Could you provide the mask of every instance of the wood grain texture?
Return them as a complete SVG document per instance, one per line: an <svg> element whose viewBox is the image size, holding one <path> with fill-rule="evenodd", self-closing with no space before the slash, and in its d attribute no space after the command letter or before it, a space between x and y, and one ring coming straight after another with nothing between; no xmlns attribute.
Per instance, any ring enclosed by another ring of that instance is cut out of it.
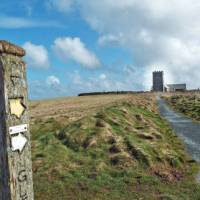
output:
<svg viewBox="0 0 200 200"><path fill-rule="evenodd" d="M9 132L9 127L18 125L23 124L29 124L29 116L27 94L26 69L25 64L20 57L12 54L6 53L2 53L0 56L0 109L1 113L0 118L1 118L0 131L0 167L1 171L0 176L0 200L33 200L33 186L32 173L31 150L30 138L29 125L27 131L23 133L28 141L21 153L18 151L12 151L11 141L12 137ZM25 109L23 113L19 116L11 114L10 101L18 98Z"/></svg>
<svg viewBox="0 0 200 200"><path fill-rule="evenodd" d="M17 46L6 41L2 40L0 40L0 53L11 54L16 55L21 57L25 56L25 50L20 47Z"/></svg>

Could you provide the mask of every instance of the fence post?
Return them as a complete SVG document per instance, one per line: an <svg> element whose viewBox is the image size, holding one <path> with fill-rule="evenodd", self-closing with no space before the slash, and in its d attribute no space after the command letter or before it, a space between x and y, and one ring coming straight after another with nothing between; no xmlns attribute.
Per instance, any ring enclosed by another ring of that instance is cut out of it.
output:
<svg viewBox="0 0 200 200"><path fill-rule="evenodd" d="M32 166L31 157L30 131L27 92L26 67L22 59L26 52L22 48L5 41L0 41L0 200L34 200L33 193Z"/></svg>

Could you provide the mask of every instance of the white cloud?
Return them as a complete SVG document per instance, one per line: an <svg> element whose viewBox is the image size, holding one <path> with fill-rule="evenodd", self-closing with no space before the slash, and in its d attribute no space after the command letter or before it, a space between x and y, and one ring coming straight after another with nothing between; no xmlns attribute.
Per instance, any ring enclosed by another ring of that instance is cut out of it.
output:
<svg viewBox="0 0 200 200"><path fill-rule="evenodd" d="M51 76L49 76L46 81L47 85L54 87L56 87L60 85L61 84L59 78L53 75Z"/></svg>
<svg viewBox="0 0 200 200"><path fill-rule="evenodd" d="M170 77L166 77L166 82L187 82L190 88L199 87L200 73L197 72L200 70L200 30L199 25L200 17L199 13L200 7L200 0L170 0L125 0L121 1L111 0L103 0L99 1L89 0L79 1L81 12L84 18L93 29L99 32L100 36L98 43L102 46L116 44L124 48L129 49L133 56L135 66L141 66L145 67L144 73L148 73L144 77L151 73L152 65L159 64L161 69L164 67L165 71L170 73L173 77L173 81Z"/></svg>
<svg viewBox="0 0 200 200"><path fill-rule="evenodd" d="M107 46L108 44L113 46L114 45L118 45L122 43L123 41L123 35L121 34L117 35L107 34L109 35L104 35L100 36L98 40L98 44L101 46Z"/></svg>
<svg viewBox="0 0 200 200"><path fill-rule="evenodd" d="M135 66L129 65L125 65L123 68L123 72L127 74L128 75L134 75L137 69Z"/></svg>
<svg viewBox="0 0 200 200"><path fill-rule="evenodd" d="M72 89L78 93L85 92L94 92L113 91L128 90L130 85L131 84L127 84L127 80L119 80L113 77L109 77L105 74L103 73L99 75L89 75L89 77L82 77L79 71L74 71L74 72L71 77L72 79Z"/></svg>
<svg viewBox="0 0 200 200"><path fill-rule="evenodd" d="M100 62L94 53L90 51L86 48L84 43L79 39L81 38L74 37L76 38L66 37L64 38L57 38L54 42L53 48L57 55L62 58L69 59L70 59L88 68L92 69L100 66Z"/></svg>
<svg viewBox="0 0 200 200"><path fill-rule="evenodd" d="M26 18L20 17L16 17L10 16L0 15L0 28L10 29L23 28L40 27L58 27L62 26L59 22L46 20L47 21L41 20L28 19Z"/></svg>
<svg viewBox="0 0 200 200"><path fill-rule="evenodd" d="M30 82L29 86L29 90L30 98L33 99L38 99L53 98L62 96L66 96L70 94L70 91L68 85L63 85L60 80L59 78L54 75L52 75L48 77L47 76L46 80L35 80Z"/></svg>
<svg viewBox="0 0 200 200"><path fill-rule="evenodd" d="M75 71L73 77L73 83L76 85L81 85L82 83L81 77L78 71Z"/></svg>
<svg viewBox="0 0 200 200"><path fill-rule="evenodd" d="M102 74L98 77L102 80L104 80L108 77L104 74Z"/></svg>
<svg viewBox="0 0 200 200"><path fill-rule="evenodd" d="M23 47L26 51L26 57L28 66L30 66L36 68L42 68L44 69L49 67L49 63L48 52L46 48L44 46L40 45L36 45L30 42L26 42L23 46Z"/></svg>
<svg viewBox="0 0 200 200"><path fill-rule="evenodd" d="M47 7L51 9L55 9L59 11L59 12L66 13L67 13L72 10L72 8L74 4L74 0L47 0L46 3Z"/></svg>

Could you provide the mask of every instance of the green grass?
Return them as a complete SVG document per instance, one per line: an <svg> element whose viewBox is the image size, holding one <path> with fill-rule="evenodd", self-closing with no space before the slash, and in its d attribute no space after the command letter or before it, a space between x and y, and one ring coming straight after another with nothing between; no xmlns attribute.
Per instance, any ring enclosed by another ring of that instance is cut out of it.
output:
<svg viewBox="0 0 200 200"><path fill-rule="evenodd" d="M101 110L95 115L86 117L70 124L66 127L60 122L50 119L46 121L38 120L32 127L32 143L35 199L39 200L43 199L48 200L87 200L122 200L145 199L149 200L160 199L193 199L195 200L200 199L200 186L195 183L195 176L199 166L194 162L190 162L190 158L186 154L183 146L180 140L176 137L167 124L158 114L146 109L134 105L130 103L120 103Z"/></svg>
<svg viewBox="0 0 200 200"><path fill-rule="evenodd" d="M175 95L167 98L165 98L171 106L179 112L182 113L195 120L200 121L200 96L198 95Z"/></svg>

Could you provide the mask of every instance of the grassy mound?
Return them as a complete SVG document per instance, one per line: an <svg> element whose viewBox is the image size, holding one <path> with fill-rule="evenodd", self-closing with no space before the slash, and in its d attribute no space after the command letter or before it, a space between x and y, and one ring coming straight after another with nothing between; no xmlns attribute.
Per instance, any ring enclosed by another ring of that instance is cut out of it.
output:
<svg viewBox="0 0 200 200"><path fill-rule="evenodd" d="M196 163L189 159L185 153L183 146L177 137L173 134L168 125L158 114L152 111L146 106L136 106L130 102L120 102L101 110L97 113L83 118L65 126L53 119L44 120L37 120L32 128L33 138L33 159L34 181L35 199L56 200L79 200L77 199L86 200L108 200L112 199L117 200L150 199L200 199L200 187L195 182L195 175L198 168Z"/></svg>
<svg viewBox="0 0 200 200"><path fill-rule="evenodd" d="M173 108L182 113L186 115L195 120L200 121L200 95L176 95L166 98L169 103Z"/></svg>

